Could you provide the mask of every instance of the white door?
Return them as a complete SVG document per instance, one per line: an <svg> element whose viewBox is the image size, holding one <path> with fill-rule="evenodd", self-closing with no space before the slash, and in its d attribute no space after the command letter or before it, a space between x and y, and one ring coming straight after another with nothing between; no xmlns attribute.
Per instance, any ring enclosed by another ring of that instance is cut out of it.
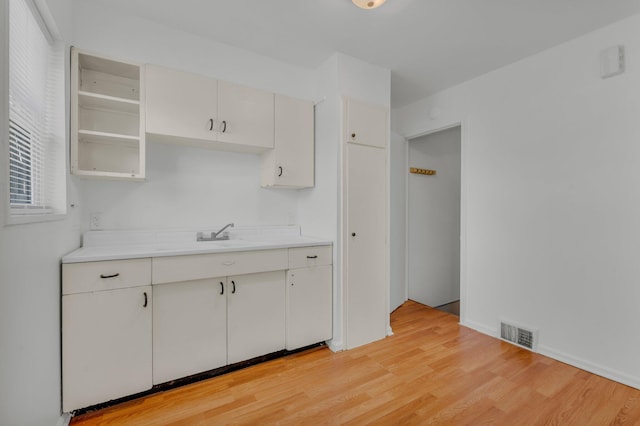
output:
<svg viewBox="0 0 640 426"><path fill-rule="evenodd" d="M218 107L219 119L217 125L217 141L269 149L274 147L274 94L269 92L238 85L223 81L219 81L218 88Z"/></svg>
<svg viewBox="0 0 640 426"><path fill-rule="evenodd" d="M62 357L63 380L62 387L64 412L86 407L143 391L152 388L152 314L151 301L152 293L151 286L129 288L68 295L62 297L62 346L63 350Z"/></svg>
<svg viewBox="0 0 640 426"><path fill-rule="evenodd" d="M345 140L349 142L384 148L386 145L387 137L389 137L387 109L383 107L366 103L359 101L348 99L346 102L346 131Z"/></svg>
<svg viewBox="0 0 640 426"><path fill-rule="evenodd" d="M275 95L275 148L264 153L263 171L262 186L278 186L302 188L303 187L314 187L314 107L312 102L280 95Z"/></svg>
<svg viewBox="0 0 640 426"><path fill-rule="evenodd" d="M226 277L158 285L154 286L153 331L153 377L154 385L227 365L226 330Z"/></svg>
<svg viewBox="0 0 640 426"><path fill-rule="evenodd" d="M346 271L346 348L353 348L385 337L388 319L385 240L386 236L386 153L383 149L348 143L346 149L346 211L345 238L346 261L344 267Z"/></svg>
<svg viewBox="0 0 640 426"><path fill-rule="evenodd" d="M280 271L231 276L227 278L228 287L227 308L228 344L228 362L231 364L285 349L285 271Z"/></svg>
<svg viewBox="0 0 640 426"><path fill-rule="evenodd" d="M169 136L177 136L199 140L215 140L218 122L217 111L217 80L194 74L170 69L153 65L146 65L145 69L146 115L146 132L155 134Z"/></svg>
<svg viewBox="0 0 640 426"><path fill-rule="evenodd" d="M461 127L456 127L414 139L409 142L409 166L436 170L436 175L408 174L408 220L409 224L408 241L408 264L409 298L431 307L436 307L460 300L460 255L461 159Z"/></svg>
<svg viewBox="0 0 640 426"><path fill-rule="evenodd" d="M291 350L328 340L332 337L332 265L323 265L325 266L312 267L289 270L287 274L287 287L286 292L287 304L286 349Z"/></svg>

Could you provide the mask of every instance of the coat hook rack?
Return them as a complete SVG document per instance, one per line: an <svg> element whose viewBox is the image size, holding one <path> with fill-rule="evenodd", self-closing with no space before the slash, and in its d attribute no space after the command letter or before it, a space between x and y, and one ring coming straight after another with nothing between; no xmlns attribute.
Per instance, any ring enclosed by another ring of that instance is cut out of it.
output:
<svg viewBox="0 0 640 426"><path fill-rule="evenodd" d="M436 175L436 170L424 169L411 167L410 169L410 173L426 175Z"/></svg>

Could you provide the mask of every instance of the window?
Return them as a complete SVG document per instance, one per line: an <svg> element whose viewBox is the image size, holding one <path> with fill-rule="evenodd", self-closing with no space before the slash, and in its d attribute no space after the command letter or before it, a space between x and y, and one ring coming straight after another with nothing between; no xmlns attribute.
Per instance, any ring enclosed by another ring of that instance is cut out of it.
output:
<svg viewBox="0 0 640 426"><path fill-rule="evenodd" d="M9 165L9 223L21 223L49 219L66 212L65 150L64 51L62 44L53 40L32 0L9 0L9 135L8 151Z"/></svg>

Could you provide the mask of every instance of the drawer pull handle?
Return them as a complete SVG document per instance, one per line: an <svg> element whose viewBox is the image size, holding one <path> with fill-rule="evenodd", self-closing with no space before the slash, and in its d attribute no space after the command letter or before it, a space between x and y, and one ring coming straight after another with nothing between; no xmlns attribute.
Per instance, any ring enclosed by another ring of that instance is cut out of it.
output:
<svg viewBox="0 0 640 426"><path fill-rule="evenodd" d="M220 282L221 290L220 295L223 295L224 293L224 286L223 282Z"/></svg>
<svg viewBox="0 0 640 426"><path fill-rule="evenodd" d="M226 120L223 120L221 124L222 124L221 129L221 133L225 133L227 128L227 124Z"/></svg>
<svg viewBox="0 0 640 426"><path fill-rule="evenodd" d="M235 264L235 261L226 261L222 263L222 264L226 266L230 266Z"/></svg>
<svg viewBox="0 0 640 426"><path fill-rule="evenodd" d="M282 177L283 174L283 170L282 166L279 166L278 168L279 170L278 177Z"/></svg>
<svg viewBox="0 0 640 426"><path fill-rule="evenodd" d="M143 306L145 309L148 305L148 297L147 292L142 293L144 294L144 302Z"/></svg>
<svg viewBox="0 0 640 426"><path fill-rule="evenodd" d="M236 290L235 281L232 280L232 294L235 294Z"/></svg>
<svg viewBox="0 0 640 426"><path fill-rule="evenodd" d="M102 274L100 276L101 279L106 279L118 277L120 275L119 273L115 273L115 274L108 275Z"/></svg>
<svg viewBox="0 0 640 426"><path fill-rule="evenodd" d="M316 255L312 256L307 256L307 259L316 259L319 257Z"/></svg>

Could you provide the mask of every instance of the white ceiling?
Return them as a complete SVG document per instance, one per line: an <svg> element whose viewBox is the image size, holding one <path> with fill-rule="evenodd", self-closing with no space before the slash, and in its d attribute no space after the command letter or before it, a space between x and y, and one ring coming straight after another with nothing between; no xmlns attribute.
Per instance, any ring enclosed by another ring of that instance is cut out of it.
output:
<svg viewBox="0 0 640 426"><path fill-rule="evenodd" d="M389 0L379 8L367 11L358 8L347 0L93 0L121 8L133 15L303 67L315 68L334 52L338 51L391 70L392 74L391 99L393 107L400 107L436 92L473 78L631 15L640 13L640 0Z"/></svg>

